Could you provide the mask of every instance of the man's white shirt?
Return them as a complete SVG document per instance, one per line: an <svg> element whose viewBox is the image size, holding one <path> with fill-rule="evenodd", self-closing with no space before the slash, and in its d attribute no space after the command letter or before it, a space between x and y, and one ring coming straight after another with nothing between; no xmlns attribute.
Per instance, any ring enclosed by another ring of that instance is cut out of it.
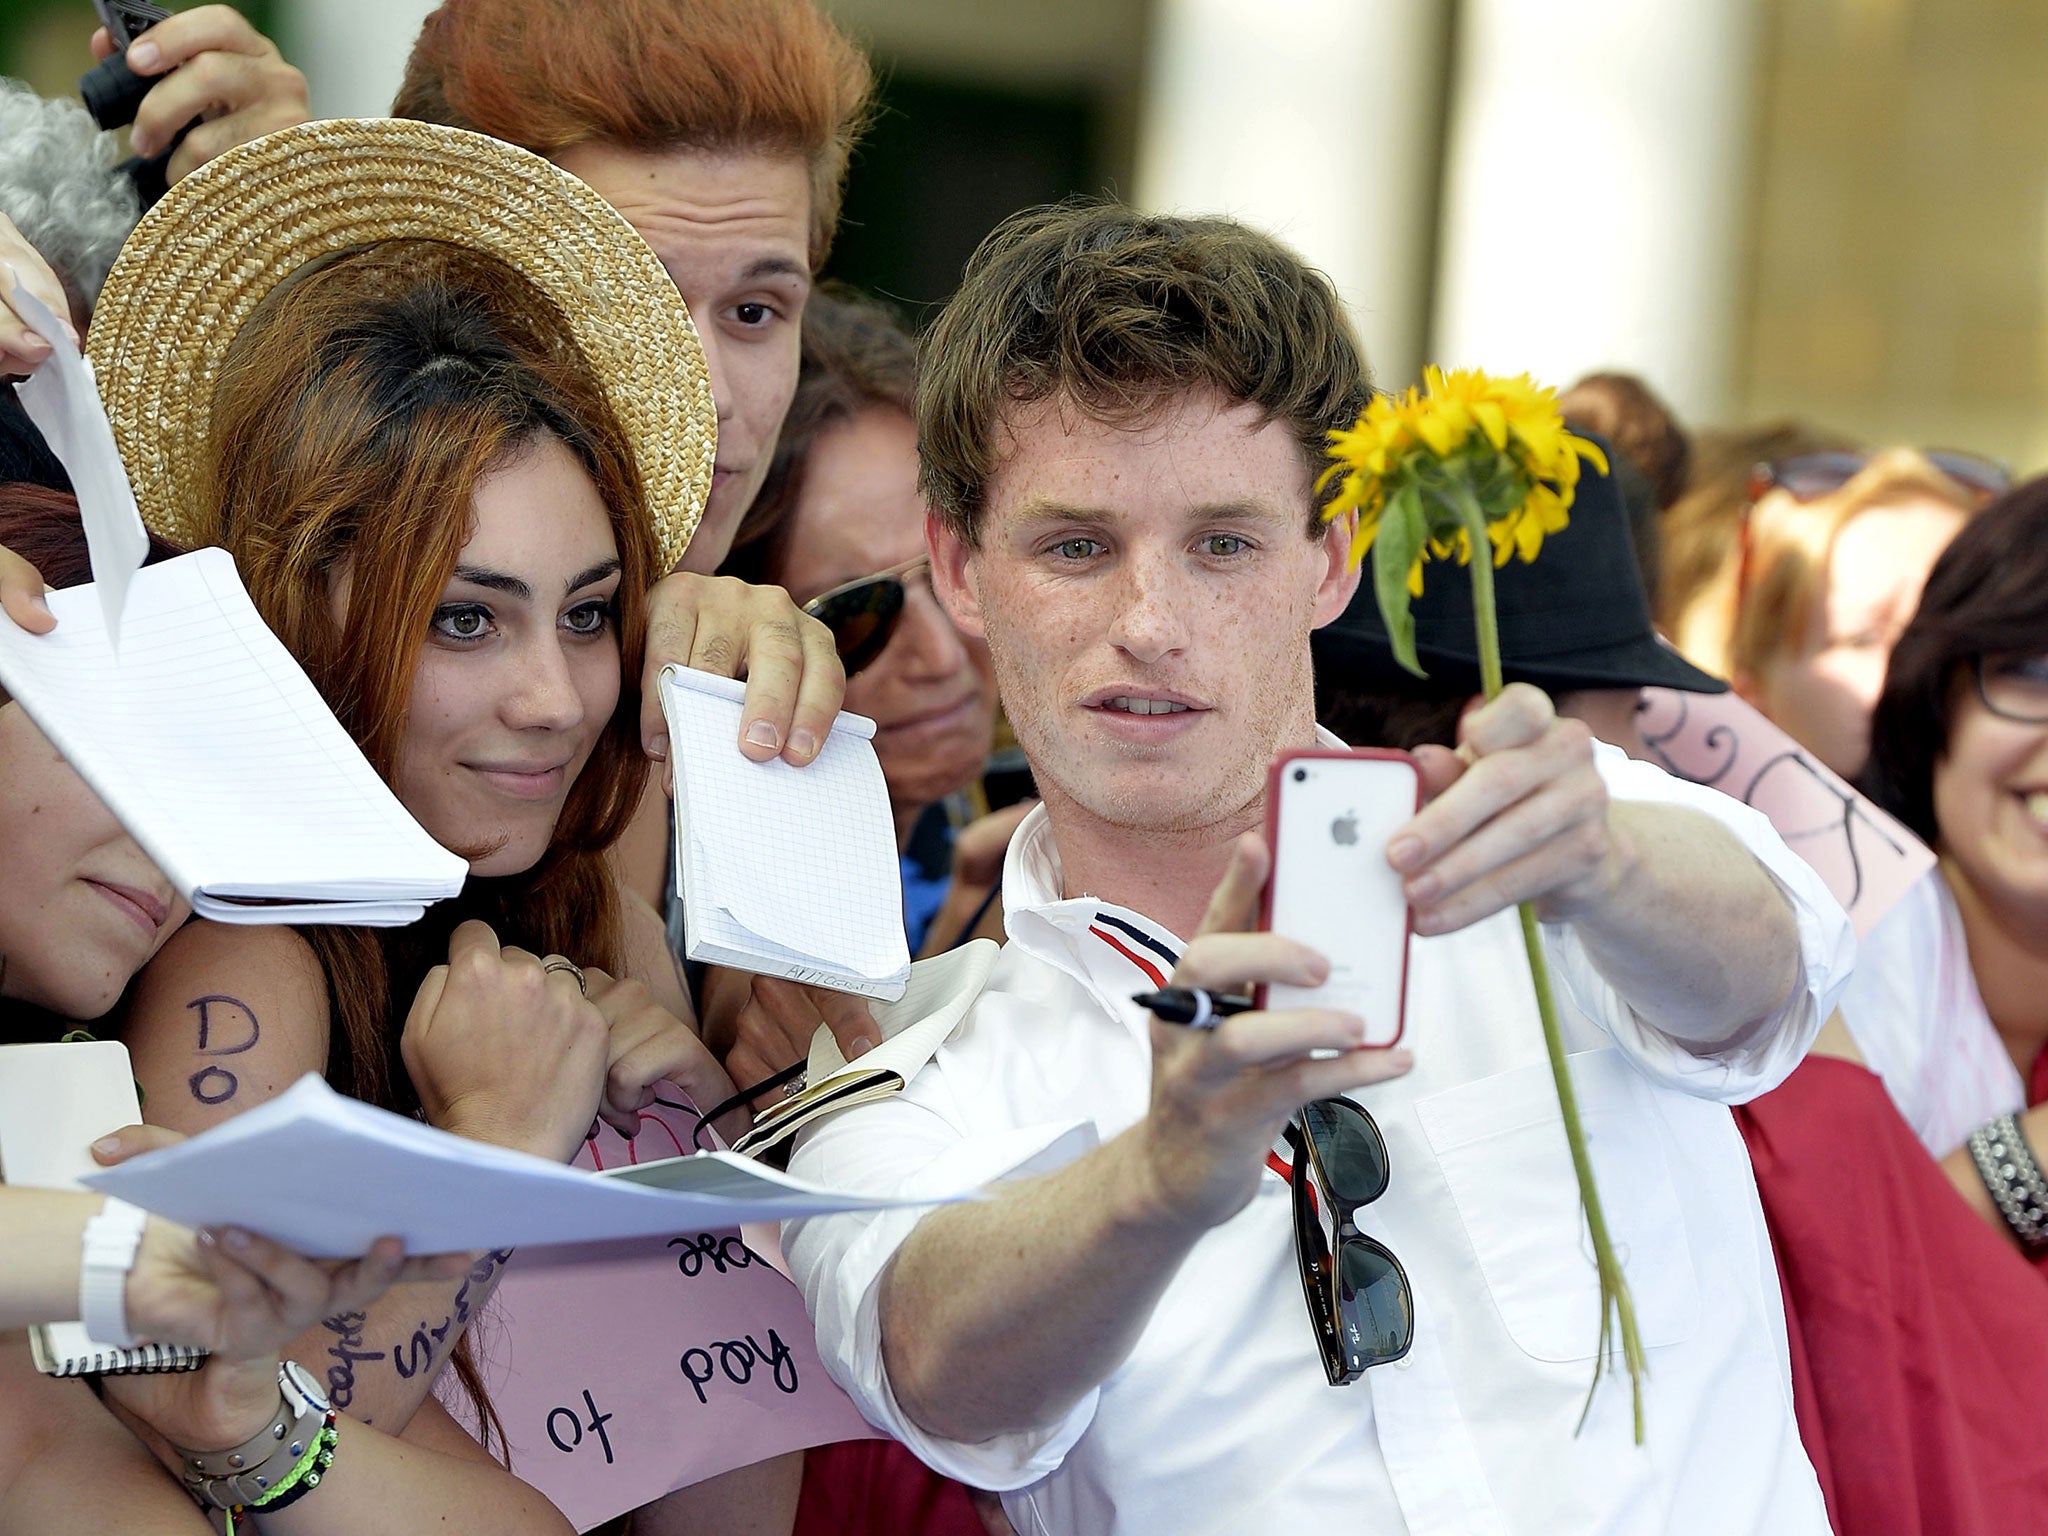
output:
<svg viewBox="0 0 2048 1536"><path fill-rule="evenodd" d="M1251 1204L1193 1247L1124 1365L1053 1425L972 1445L926 1435L897 1406L882 1363L878 1302L884 1269L923 1213L913 1209L843 1214L786 1223L785 1249L814 1319L824 1362L870 1417L947 1475L996 1491L1023 1536L1325 1530L1443 1536L1579 1533L1826 1533L1826 1512L1794 1423L1780 1289L1745 1147L1726 1107L1771 1089L1798 1064L1848 975L1855 945L1848 921L1820 881L1754 811L1600 747L1599 765L1613 798L1692 806L1730 828L1774 876L1796 912L1805 976L1772 1026L1728 1058L1697 1058L1632 1014L1565 926L1543 931L1607 1224L1626 1265L1649 1363L1646 1444L1634 1445L1626 1373L1604 1377L1578 1433L1599 1335L1598 1288L1514 912L1450 935L1413 941L1404 1040L1417 1062L1408 1076L1354 1092L1386 1137L1392 1183L1356 1220L1401 1259L1415 1295L1415 1343L1408 1357L1341 1389L1327 1386L1298 1280L1288 1187L1269 1171ZM1057 856L1042 809L1026 819L1008 851L1003 890L1010 941L969 1016L900 1097L828 1118L799 1141L790 1171L835 1187L879 1193L939 1192L1047 1170L1136 1123L1149 1105L1148 1018L1129 998L1171 971L1182 941L1137 913L1062 892Z"/></svg>

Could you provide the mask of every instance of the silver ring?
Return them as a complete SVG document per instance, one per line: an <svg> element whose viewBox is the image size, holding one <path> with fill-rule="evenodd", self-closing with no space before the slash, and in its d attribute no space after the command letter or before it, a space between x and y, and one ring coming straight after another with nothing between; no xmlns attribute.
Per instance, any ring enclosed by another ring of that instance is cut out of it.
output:
<svg viewBox="0 0 2048 1536"><path fill-rule="evenodd" d="M792 1099L802 1093L807 1085L807 1073L800 1072L784 1086L785 1099Z"/></svg>
<svg viewBox="0 0 2048 1536"><path fill-rule="evenodd" d="M572 974L578 986L580 993L587 998L588 991L584 973L581 967L564 957L555 956L543 962L543 973L566 972Z"/></svg>

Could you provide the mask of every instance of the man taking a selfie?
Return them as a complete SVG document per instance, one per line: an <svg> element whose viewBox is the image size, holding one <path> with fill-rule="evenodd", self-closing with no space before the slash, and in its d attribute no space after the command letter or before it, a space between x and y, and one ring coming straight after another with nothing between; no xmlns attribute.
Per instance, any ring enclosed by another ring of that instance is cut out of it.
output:
<svg viewBox="0 0 2048 1536"><path fill-rule="evenodd" d="M1274 241L1230 223L1067 206L1013 217L986 242L930 335L919 403L935 586L961 629L987 638L1005 705L1044 799L1013 840L1003 881L1010 942L968 1018L901 1096L826 1119L799 1145L791 1171L849 1189L931 1193L1002 1179L992 1200L793 1222L785 1238L830 1367L870 1416L951 1476L999 1491L1018 1530L1037 1533L1358 1531L1824 1533L1827 1518L1793 1420L1777 1280L1746 1157L1727 1110L1788 1074L1831 1007L1854 943L1821 882L1747 809L1600 748L1535 689L1517 686L1464 720L1459 750L1421 753L1426 806L1387 845L1415 920L1401 1047L1363 1048L1386 1024L1316 1009L1241 1013L1203 1031L1151 1019L1132 998L1166 981L1242 994L1261 982L1318 983L1327 959L1252 926L1271 861L1257 833L1274 753L1333 741L1314 722L1309 639L1352 595L1348 525L1324 526L1315 487L1326 431L1351 423L1368 396L1364 364L1327 282ZM1634 1445L1626 1374L1604 1378L1575 1434L1595 1368L1599 1293L1512 904L1537 902L1601 1194L1649 1355L1646 1444Z"/></svg>

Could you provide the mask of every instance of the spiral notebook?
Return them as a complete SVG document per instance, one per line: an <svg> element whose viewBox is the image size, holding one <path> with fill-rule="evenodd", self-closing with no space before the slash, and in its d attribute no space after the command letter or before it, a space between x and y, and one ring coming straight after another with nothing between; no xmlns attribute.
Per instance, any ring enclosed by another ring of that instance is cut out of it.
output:
<svg viewBox="0 0 2048 1536"><path fill-rule="evenodd" d="M39 636L0 621L0 682L202 916L227 923L401 925L419 919L426 904L458 893L468 872L465 860L435 844L378 776L282 643L264 626L225 549L209 548L137 570L129 581L117 655L92 584L48 594L57 628Z"/></svg>
<svg viewBox="0 0 2048 1536"><path fill-rule="evenodd" d="M110 1040L0 1046L0 1182L19 1187L83 1190L82 1176L97 1170L88 1148L98 1137L141 1120L139 1099L126 1046ZM29 1328L32 1356L39 1371L58 1376L195 1370L204 1358L204 1351L177 1345L155 1344L124 1348L93 1341L79 1322L66 1321Z"/></svg>
<svg viewBox="0 0 2048 1536"><path fill-rule="evenodd" d="M904 929L901 869L887 787L872 742L874 722L849 712L838 715L816 760L800 769L778 759L756 764L738 751L744 688L738 681L671 665L661 672L661 698L669 730L675 784L676 880L683 897L687 958L886 1000L901 998L909 981L911 963Z"/></svg>

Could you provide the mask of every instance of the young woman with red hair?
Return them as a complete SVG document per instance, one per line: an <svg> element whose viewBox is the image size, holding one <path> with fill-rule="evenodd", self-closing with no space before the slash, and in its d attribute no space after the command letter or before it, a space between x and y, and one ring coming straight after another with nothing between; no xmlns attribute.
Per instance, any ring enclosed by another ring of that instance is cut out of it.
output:
<svg viewBox="0 0 2048 1536"><path fill-rule="evenodd" d="M0 1534L74 1528L200 1533L209 1527L175 1476L182 1458L165 1450L161 1465L128 1429L154 1446L232 1447L250 1437L242 1413L264 1424L280 1403L280 1349L322 1316L371 1306L394 1280L457 1277L470 1267L466 1258L404 1262L390 1238L355 1265L312 1264L245 1232L196 1233L84 1192L0 1187ZM114 1010L134 973L176 933L190 911L160 871L16 703L0 690L0 848L9 876L0 890L0 1044L47 1043ZM526 1536L560 1536L562 1521L540 1496L456 1441L399 1443L368 1426L352 1425L336 1434L324 1493L292 1516L293 1531L422 1530L458 1515ZM23 1326L71 1319L87 1308L80 1275L90 1222L136 1234L112 1329L86 1312L96 1338L191 1344L213 1352L197 1372L103 1376L97 1396L86 1382L38 1372ZM0 485L0 582L11 621L45 633L53 620L30 610L44 573L67 587L91 580L82 528L73 498L38 486ZM111 1162L160 1141L161 1134L133 1128L121 1134ZM151 559L176 552L153 540Z"/></svg>

